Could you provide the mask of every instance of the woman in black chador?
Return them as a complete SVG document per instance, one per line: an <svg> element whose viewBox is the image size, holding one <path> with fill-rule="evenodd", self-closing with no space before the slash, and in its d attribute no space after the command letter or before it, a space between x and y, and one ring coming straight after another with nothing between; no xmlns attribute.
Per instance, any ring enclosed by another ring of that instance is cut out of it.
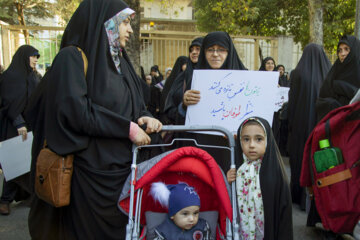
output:
<svg viewBox="0 0 360 240"><path fill-rule="evenodd" d="M27 137L27 132L29 131L29 127L25 121L23 115L24 109L28 103L28 99L39 82L40 81L34 70L39 57L40 57L38 50L31 46L27 45L23 45L18 49L14 55L10 65L0 78L0 94L1 98L0 115L0 120L1 124L0 129L0 142L21 134L24 141ZM23 195L24 187L28 192L28 174L9 182L4 182L4 186L1 198L0 209L0 213L6 215L10 213L9 204L14 200L20 200L29 195L27 193Z"/></svg>
<svg viewBox="0 0 360 240"><path fill-rule="evenodd" d="M319 122L327 113L336 108L349 104L352 98L353 98L360 87L360 40L353 36L345 35L339 41L337 51L338 58L333 65L326 78L322 86L321 86L319 98L316 104L316 109Z"/></svg>
<svg viewBox="0 0 360 240"><path fill-rule="evenodd" d="M175 80L179 75L185 71L189 60L189 58L185 56L179 56L176 61L173 67L169 77L167 78L163 89L161 93L160 106L160 118L163 124L171 124L172 122L167 119L166 114L164 114L165 101Z"/></svg>
<svg viewBox="0 0 360 240"><path fill-rule="evenodd" d="M201 46L202 45L203 37L198 38L194 39L189 47L189 60L187 63L186 70L178 75L174 81L167 95L165 100L164 113L171 124L181 125L184 124L184 119L179 115L178 111L178 107L182 101L186 83L186 79L190 79L197 64Z"/></svg>
<svg viewBox="0 0 360 240"><path fill-rule="evenodd" d="M223 69L242 70L246 70L238 55L234 45L228 33L224 32L211 32L204 38L201 48L196 69ZM182 101L178 107L179 113L184 119L186 115L187 106L197 104L200 100L200 92L195 89L191 89L192 79L192 75L186 79L185 90ZM228 170L230 165L229 163L230 155L228 151L215 149L206 148L205 150L211 154L224 171ZM210 144L223 146L227 146L227 140L221 136L202 134L195 134L195 137L200 144Z"/></svg>
<svg viewBox="0 0 360 240"><path fill-rule="evenodd" d="M288 108L289 134L288 145L289 143L289 157L291 172L291 186L292 202L299 204L302 209L305 209L305 197L306 195L304 189L300 187L299 181L302 163L304 147L307 139L317 122L316 117L316 110L315 105L320 91L320 87L331 67L331 64L322 47L318 44L310 43L304 49L303 54L296 68L291 72L291 84L289 94Z"/></svg>
<svg viewBox="0 0 360 240"><path fill-rule="evenodd" d="M131 148L133 143L140 145L148 144L150 139L147 133L161 130L162 125L145 110L140 83L124 48L132 32L130 21L134 12L122 0L84 0L73 15L64 32L60 51L53 62L51 70L47 73L35 94L27 110L27 115L34 126L34 134L32 170L33 175L35 171L36 158L45 138L50 149L61 155L74 154L74 169L72 178L70 206L55 208L36 198L32 203L29 215L29 228L32 239L125 239L125 230L128 218L117 207L118 198L125 180L130 172L132 156ZM76 47L80 47L88 58L88 66L86 78L84 72L84 64L81 53ZM146 134L138 125L147 124Z"/></svg>

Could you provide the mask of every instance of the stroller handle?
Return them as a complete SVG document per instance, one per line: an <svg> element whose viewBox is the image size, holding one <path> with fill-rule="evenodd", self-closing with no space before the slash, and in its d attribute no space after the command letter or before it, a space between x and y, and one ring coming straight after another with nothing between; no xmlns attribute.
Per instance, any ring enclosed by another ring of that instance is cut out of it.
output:
<svg viewBox="0 0 360 240"><path fill-rule="evenodd" d="M207 132L205 131L219 132L224 134L228 139L229 143L229 147L235 147L235 140L232 133L230 131L223 127L215 125L193 125L189 126L185 125L164 125L161 131L183 132L186 131L202 131Z"/></svg>

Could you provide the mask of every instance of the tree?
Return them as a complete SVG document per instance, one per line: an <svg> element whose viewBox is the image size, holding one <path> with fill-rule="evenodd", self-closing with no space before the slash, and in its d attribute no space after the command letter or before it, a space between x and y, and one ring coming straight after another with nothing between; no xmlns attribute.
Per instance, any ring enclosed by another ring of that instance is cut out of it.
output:
<svg viewBox="0 0 360 240"><path fill-rule="evenodd" d="M359 40L360 38L360 0L357 0L356 3L356 8L355 27L354 34Z"/></svg>
<svg viewBox="0 0 360 240"><path fill-rule="evenodd" d="M316 43L320 45L323 45L323 8L322 3L323 5L323 0L309 0L309 16L310 38L310 42Z"/></svg>
<svg viewBox="0 0 360 240"><path fill-rule="evenodd" d="M0 20L7 22L11 24L18 24L24 26L30 23L36 25L31 19L38 18L44 18L51 17L53 12L52 11L52 6L53 4L45 0L0 0L0 5L1 3L2 8L0 12ZM24 35L27 43L28 43L28 34L27 30L23 30Z"/></svg>
<svg viewBox="0 0 360 240"><path fill-rule="evenodd" d="M294 42L300 42L303 47L310 42L310 24L308 7L308 1L300 0L239 0L235 1L227 0L195 0L195 14L199 30L207 32L217 30L227 31L231 34L237 34L271 36L279 34L283 34L294 35ZM329 52L333 53L336 49L339 37L343 34L353 34L355 19L355 4L356 0L323 0L323 40L325 49Z"/></svg>

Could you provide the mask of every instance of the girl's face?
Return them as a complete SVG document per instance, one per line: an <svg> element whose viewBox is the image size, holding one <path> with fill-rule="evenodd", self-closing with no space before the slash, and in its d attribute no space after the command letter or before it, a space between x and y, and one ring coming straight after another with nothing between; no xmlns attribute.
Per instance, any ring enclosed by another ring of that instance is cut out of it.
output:
<svg viewBox="0 0 360 240"><path fill-rule="evenodd" d="M338 48L337 53L338 51L338 57L341 63L342 63L350 52L350 48L347 44L343 43L341 43Z"/></svg>
<svg viewBox="0 0 360 240"><path fill-rule="evenodd" d="M123 49L126 45L126 42L128 42L130 37L130 34L134 32L133 31L130 22L131 24L131 20L129 16L128 18L123 21L120 25L119 27L120 41L120 45Z"/></svg>
<svg viewBox="0 0 360 240"><path fill-rule="evenodd" d="M243 152L249 160L253 161L263 157L265 153L266 147L266 138L265 133L263 127L258 124L245 124L242 129L240 139L241 145Z"/></svg>
<svg viewBox="0 0 360 240"><path fill-rule="evenodd" d="M183 230L189 230L197 224L199 217L199 206L190 206L185 208L184 208L179 211L173 216L171 218L177 226Z"/></svg>
<svg viewBox="0 0 360 240"><path fill-rule="evenodd" d="M30 67L33 69L35 69L36 65L38 61L38 56L31 56L29 57L30 61L29 59L30 65Z"/></svg>
<svg viewBox="0 0 360 240"><path fill-rule="evenodd" d="M223 64L225 61L228 55L228 50L221 46L214 44L216 45L214 45L210 47L205 50L205 56L207 61L212 69L220 69Z"/></svg>
<svg viewBox="0 0 360 240"><path fill-rule="evenodd" d="M269 59L271 60L268 60L265 64L265 70L268 71L273 71L275 67L275 65L273 61L274 60Z"/></svg>

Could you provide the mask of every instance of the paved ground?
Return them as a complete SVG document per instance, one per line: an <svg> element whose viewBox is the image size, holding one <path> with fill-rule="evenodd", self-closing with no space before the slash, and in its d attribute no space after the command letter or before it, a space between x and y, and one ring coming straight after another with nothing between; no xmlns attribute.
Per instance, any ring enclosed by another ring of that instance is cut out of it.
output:
<svg viewBox="0 0 360 240"><path fill-rule="evenodd" d="M26 240L30 239L29 233L27 225L27 218L29 210L25 203L13 203L11 206L12 210L10 216L4 216L0 215L0 240ZM294 240L320 240L325 239L322 230L314 228L309 228L305 226L306 222L306 213L300 210L298 206L294 204L293 209L294 237ZM2 177L0 180L1 187L2 185ZM289 171L289 168L286 169Z"/></svg>

